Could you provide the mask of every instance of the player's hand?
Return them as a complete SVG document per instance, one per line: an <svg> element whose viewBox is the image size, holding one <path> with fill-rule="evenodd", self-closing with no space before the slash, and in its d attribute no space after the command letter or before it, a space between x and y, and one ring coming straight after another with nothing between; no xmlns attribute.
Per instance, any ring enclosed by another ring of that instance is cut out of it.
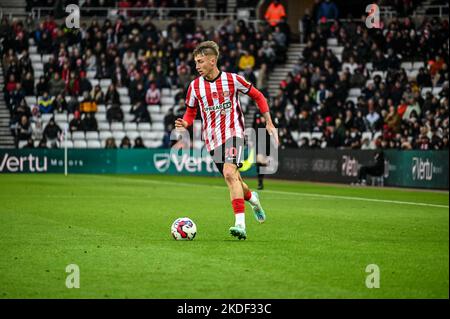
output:
<svg viewBox="0 0 450 319"><path fill-rule="evenodd" d="M275 142L275 144L278 148L279 144L279 140L277 131L273 123L267 123L266 125L266 129L269 135L273 137Z"/></svg>
<svg viewBox="0 0 450 319"><path fill-rule="evenodd" d="M186 129L188 126L188 125L187 121L184 120L180 118L178 118L175 122L175 128L178 129L184 129L182 128Z"/></svg>

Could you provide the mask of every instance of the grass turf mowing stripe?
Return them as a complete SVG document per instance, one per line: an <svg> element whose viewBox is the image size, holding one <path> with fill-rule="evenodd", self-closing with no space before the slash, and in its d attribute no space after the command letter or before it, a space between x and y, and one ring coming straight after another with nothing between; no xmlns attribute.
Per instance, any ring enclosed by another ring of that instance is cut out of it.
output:
<svg viewBox="0 0 450 319"><path fill-rule="evenodd" d="M281 191L271 190L264 190L264 193L268 193L285 195L304 196L335 199L364 201L384 203L404 205L422 206L429 207L444 208L449 209L449 205L430 204L432 203L412 202L391 200L377 199L359 197L343 196L312 193L296 192ZM218 186L216 185L210 186L198 183L188 183L168 181L143 180L124 177L113 177L115 178L131 180L135 182L138 181L146 183L162 184L171 185L175 185L189 187L195 186L200 187L215 188L219 188L223 189L228 187L226 186ZM108 176L101 176L104 177L110 177Z"/></svg>

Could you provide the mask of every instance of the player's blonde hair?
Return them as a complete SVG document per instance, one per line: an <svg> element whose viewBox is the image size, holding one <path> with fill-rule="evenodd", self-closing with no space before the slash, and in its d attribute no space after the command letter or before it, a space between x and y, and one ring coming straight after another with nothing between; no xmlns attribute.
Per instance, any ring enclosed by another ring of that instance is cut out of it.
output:
<svg viewBox="0 0 450 319"><path fill-rule="evenodd" d="M193 52L194 59L197 55L203 55L207 56L210 55L214 55L218 60L219 56L219 47L217 43L213 41L204 41L197 45L197 46Z"/></svg>

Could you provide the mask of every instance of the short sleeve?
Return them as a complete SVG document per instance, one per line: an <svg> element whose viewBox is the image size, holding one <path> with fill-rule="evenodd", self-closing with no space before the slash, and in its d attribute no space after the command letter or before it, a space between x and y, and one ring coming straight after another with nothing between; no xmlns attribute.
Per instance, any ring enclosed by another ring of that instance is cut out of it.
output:
<svg viewBox="0 0 450 319"><path fill-rule="evenodd" d="M245 78L241 76L236 74L235 77L235 84L236 90L241 92L245 94L247 94L250 90L252 86L252 84L245 79Z"/></svg>
<svg viewBox="0 0 450 319"><path fill-rule="evenodd" d="M188 89L185 100L185 105L188 107L193 108L197 107L198 103L198 101L196 97L194 88L192 87L194 86L193 83L195 82L191 82Z"/></svg>

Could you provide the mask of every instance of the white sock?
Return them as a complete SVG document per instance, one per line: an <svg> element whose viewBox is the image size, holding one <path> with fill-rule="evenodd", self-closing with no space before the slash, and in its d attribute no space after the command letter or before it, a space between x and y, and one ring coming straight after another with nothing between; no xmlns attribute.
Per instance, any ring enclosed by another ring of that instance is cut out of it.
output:
<svg viewBox="0 0 450 319"><path fill-rule="evenodd" d="M251 195L251 199L250 197L249 201L252 205L256 205L258 204L258 200L254 194L253 193L252 191Z"/></svg>
<svg viewBox="0 0 450 319"><path fill-rule="evenodd" d="M235 214L235 226L239 226L238 225L244 228L245 230L245 213L239 213Z"/></svg>

